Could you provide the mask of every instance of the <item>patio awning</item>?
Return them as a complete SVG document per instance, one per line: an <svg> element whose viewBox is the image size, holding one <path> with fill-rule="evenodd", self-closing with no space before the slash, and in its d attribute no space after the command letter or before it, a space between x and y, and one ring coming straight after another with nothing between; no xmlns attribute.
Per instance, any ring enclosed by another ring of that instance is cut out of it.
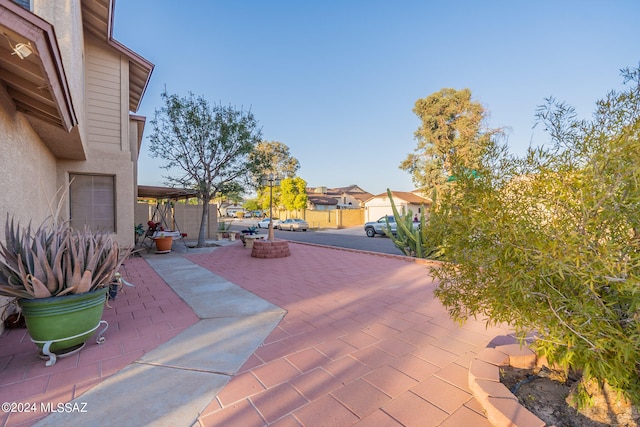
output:
<svg viewBox="0 0 640 427"><path fill-rule="evenodd" d="M155 186L148 186L138 185L138 198L168 199L175 200L185 199L197 197L197 194L195 190L165 187Z"/></svg>

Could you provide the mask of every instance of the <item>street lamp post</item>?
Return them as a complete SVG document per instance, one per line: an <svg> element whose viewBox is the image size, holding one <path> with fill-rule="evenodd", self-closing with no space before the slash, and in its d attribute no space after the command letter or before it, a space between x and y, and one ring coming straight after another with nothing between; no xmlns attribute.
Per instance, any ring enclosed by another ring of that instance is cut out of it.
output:
<svg viewBox="0 0 640 427"><path fill-rule="evenodd" d="M273 185L280 185L280 179L271 173L266 177L262 180L267 182L270 188L270 209L269 218L270 218L268 230L268 240L272 242L276 239L274 238L273 219Z"/></svg>

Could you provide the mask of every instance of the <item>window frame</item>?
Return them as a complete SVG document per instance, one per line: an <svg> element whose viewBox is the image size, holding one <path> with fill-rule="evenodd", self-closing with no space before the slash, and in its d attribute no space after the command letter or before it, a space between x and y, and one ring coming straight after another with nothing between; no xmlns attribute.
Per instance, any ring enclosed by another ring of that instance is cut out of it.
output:
<svg viewBox="0 0 640 427"><path fill-rule="evenodd" d="M84 230L86 225L92 230L113 233L117 233L116 179L116 175L110 174L69 173L69 222L72 227L79 230ZM105 194L109 195L109 200L100 200ZM91 181L87 182L88 177ZM95 180L103 181L101 183Z"/></svg>

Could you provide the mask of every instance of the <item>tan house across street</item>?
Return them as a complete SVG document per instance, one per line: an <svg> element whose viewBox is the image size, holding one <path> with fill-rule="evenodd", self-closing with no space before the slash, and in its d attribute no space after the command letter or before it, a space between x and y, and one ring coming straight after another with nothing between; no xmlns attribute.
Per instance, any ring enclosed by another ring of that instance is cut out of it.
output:
<svg viewBox="0 0 640 427"><path fill-rule="evenodd" d="M353 209L364 208L364 202L373 195L356 185L351 185L346 187L331 188L323 187L309 187L306 189L308 200L308 209L315 210Z"/></svg>

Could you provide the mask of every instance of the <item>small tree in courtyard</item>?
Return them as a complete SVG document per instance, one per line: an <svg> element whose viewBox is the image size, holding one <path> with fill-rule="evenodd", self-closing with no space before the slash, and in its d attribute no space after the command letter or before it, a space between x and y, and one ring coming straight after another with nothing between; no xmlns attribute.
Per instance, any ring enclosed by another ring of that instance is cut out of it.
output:
<svg viewBox="0 0 640 427"><path fill-rule="evenodd" d="M578 391L581 405L589 401L585 386L589 383L606 384L621 392L635 403L640 403L640 69L622 71L628 88L620 92L612 92L599 102L592 120L580 120L569 105L550 99L536 114L550 135L552 144L542 148L531 148L526 157L520 159L509 156L503 147L491 143L482 153L477 175L473 177L458 171L459 177L430 218L430 226L439 227L445 236L444 249L449 262L433 272L442 280L436 293L455 319L462 321L470 316L487 317L492 322L509 322L522 334L533 332L538 336L535 345L538 352L562 367L578 369L584 377Z"/></svg>
<svg viewBox="0 0 640 427"><path fill-rule="evenodd" d="M230 106L211 105L201 96L197 97L192 94L186 97L168 94L165 90L161 95L165 105L155 112L155 117L151 122L154 131L150 137L150 151L153 156L163 158L166 162L162 167L171 171L172 175L166 177L169 185L177 187L195 189L203 203L202 216L197 245L201 247L205 245L205 232L208 222L210 201L221 192L252 184L251 177L259 171L261 166L258 159L250 160L250 155L262 137L256 120L251 112L236 109Z"/></svg>

